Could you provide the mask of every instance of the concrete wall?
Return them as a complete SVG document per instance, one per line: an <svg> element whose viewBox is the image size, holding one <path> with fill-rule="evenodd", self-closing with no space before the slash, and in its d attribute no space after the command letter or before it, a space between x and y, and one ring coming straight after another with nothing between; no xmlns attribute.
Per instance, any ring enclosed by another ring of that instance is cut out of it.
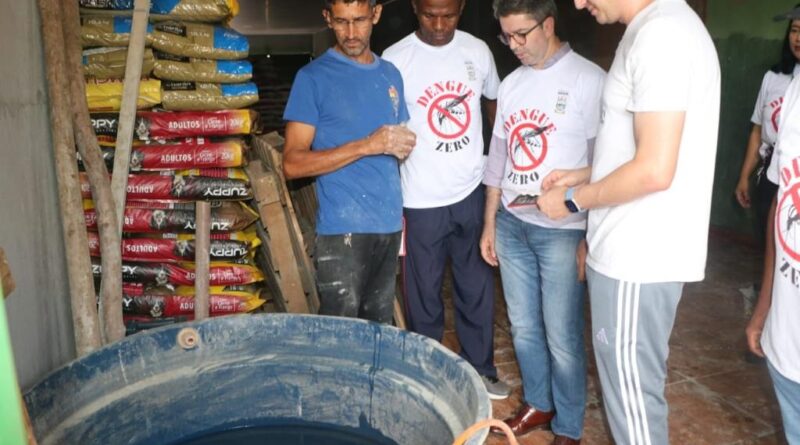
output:
<svg viewBox="0 0 800 445"><path fill-rule="evenodd" d="M18 288L5 302L9 319L10 331L20 385L25 388L39 380L46 373L73 357L74 351L65 267L65 260L49 127L47 93L44 76L38 12L35 1L9 1L4 3L0 21L0 100L0 231L0 246L4 248Z"/></svg>
<svg viewBox="0 0 800 445"><path fill-rule="evenodd" d="M750 119L763 75L780 58L780 47L786 31L786 22L775 22L771 19L777 14L789 10L797 0L709 0L706 21L719 53L722 71L722 106L720 120L720 129L711 223L752 237L755 224L753 212L741 208L735 200L733 192L738 180L747 141L751 126Z"/></svg>

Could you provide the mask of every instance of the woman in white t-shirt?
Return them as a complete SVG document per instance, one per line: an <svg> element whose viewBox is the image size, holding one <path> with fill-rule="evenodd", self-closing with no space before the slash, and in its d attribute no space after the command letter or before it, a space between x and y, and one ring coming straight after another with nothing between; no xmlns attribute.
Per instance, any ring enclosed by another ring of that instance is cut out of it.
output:
<svg viewBox="0 0 800 445"><path fill-rule="evenodd" d="M796 223L800 209L800 78L795 77L784 94L780 122L780 129L777 135L774 160L769 166L767 174L769 180L780 184L769 215L770 233L775 235L775 241L768 237L768 244L772 248L765 260L764 282L755 310L746 330L749 348L753 353L766 358L781 409L787 441L793 445L800 444L800 323L800 290L798 278L800 274L800 237L795 234L800 229ZM787 42L796 59L800 61L800 3L793 10L784 15L790 22ZM776 263L780 264L780 268L774 268Z"/></svg>
<svg viewBox="0 0 800 445"><path fill-rule="evenodd" d="M784 100L784 94L793 77L800 73L800 46L792 43L791 20L782 44L781 60L765 73L751 119L752 127L735 194L738 202L744 208L749 208L754 205L757 224L756 235L759 243L764 242L765 256L770 259L774 256L774 246L767 236L770 205L777 191L778 185L766 178L766 171L770 163L779 128L779 120ZM755 194L751 201L750 188L750 177L757 168ZM765 268L771 273L771 263L768 259ZM755 291L759 293L761 284L756 282Z"/></svg>
<svg viewBox="0 0 800 445"><path fill-rule="evenodd" d="M779 120L784 94L793 77L800 73L800 48L790 41L792 36L790 23L783 42L781 60L765 73L751 119L752 127L738 183L735 190L737 200L743 208L750 208L752 202L749 189L749 179L758 166L756 182L755 207L759 228L758 236L763 242L767 227L766 220L769 207L777 189L777 185L768 180L765 175L777 137Z"/></svg>

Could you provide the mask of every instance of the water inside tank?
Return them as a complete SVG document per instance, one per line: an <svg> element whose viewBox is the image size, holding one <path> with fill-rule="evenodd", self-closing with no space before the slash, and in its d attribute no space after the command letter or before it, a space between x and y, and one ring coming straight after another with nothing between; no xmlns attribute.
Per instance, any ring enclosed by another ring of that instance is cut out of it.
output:
<svg viewBox="0 0 800 445"><path fill-rule="evenodd" d="M171 445L318 445L322 444L329 445L398 445L397 443L383 436L374 430L361 428L349 428L326 424L309 422L296 424L278 424L248 428L239 428L231 430L212 432Z"/></svg>

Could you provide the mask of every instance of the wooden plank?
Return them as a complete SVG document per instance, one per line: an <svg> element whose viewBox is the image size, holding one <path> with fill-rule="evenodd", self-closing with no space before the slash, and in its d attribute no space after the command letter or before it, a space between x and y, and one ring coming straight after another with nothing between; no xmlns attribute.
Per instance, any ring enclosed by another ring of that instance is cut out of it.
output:
<svg viewBox="0 0 800 445"><path fill-rule="evenodd" d="M208 318L210 310L209 304L210 260L210 244L211 214L210 203L205 201L198 201L195 205L195 218L196 222L195 233L195 303L194 308L195 320L202 320Z"/></svg>
<svg viewBox="0 0 800 445"><path fill-rule="evenodd" d="M394 315L395 326L400 329L406 330L407 327L403 310L399 299L395 297L394 302L394 310L393 317Z"/></svg>
<svg viewBox="0 0 800 445"><path fill-rule="evenodd" d="M277 278L286 304L287 311L291 313L309 313L310 309L298 266L289 226L284 211L284 207L280 200L280 192L278 186L279 179L274 172L266 171L260 161L255 161L248 164L247 171L250 178L258 211L268 234L267 242L273 265L273 271Z"/></svg>
<svg viewBox="0 0 800 445"><path fill-rule="evenodd" d="M251 182L251 187L258 202L266 204L282 201L276 175L272 174L268 174L262 163L257 161L253 161L248 164L247 168L247 172Z"/></svg>
<svg viewBox="0 0 800 445"><path fill-rule="evenodd" d="M315 270L311 262L308 252L307 246L293 205L293 201L286 186L286 181L282 169L282 154L273 148L268 150L273 162L273 167L280 178L283 201L285 202L289 220L291 225L293 239L295 248L295 252L300 262L301 272L301 276L304 282L304 286L309 292L309 304L314 313L318 312L319 306L319 299L316 286Z"/></svg>
<svg viewBox="0 0 800 445"><path fill-rule="evenodd" d="M280 284L274 274L275 267L273 267L274 262L272 259L268 246L268 242L269 236L266 232L261 221L255 223L259 238L264 242L257 248L256 255L256 261L259 266L267 272L267 278L265 282L266 290L272 298L271 301L274 309L278 312L287 312L286 303L281 290Z"/></svg>
<svg viewBox="0 0 800 445"><path fill-rule="evenodd" d="M293 201L288 189L282 168L283 160L279 148L283 146L284 140L281 136L274 132L258 138L257 142L261 157L277 175L279 179L279 186L281 200L286 207L287 217L291 227L291 233L295 254L299 261L300 272L304 287L309 297L309 306L312 313L317 313L319 308L319 298L316 287L315 270L309 256L310 247L306 242L298 220Z"/></svg>
<svg viewBox="0 0 800 445"><path fill-rule="evenodd" d="M6 299L15 289L15 283L12 275L3 249L0 247L0 287L2 287L2 294Z"/></svg>
<svg viewBox="0 0 800 445"><path fill-rule="evenodd" d="M288 227L283 212L283 208L279 201L259 206L259 211L266 228L270 235L269 240L271 255L275 262L276 272L280 276L279 281L288 312L293 313L310 313L309 307L298 268L292 245Z"/></svg>

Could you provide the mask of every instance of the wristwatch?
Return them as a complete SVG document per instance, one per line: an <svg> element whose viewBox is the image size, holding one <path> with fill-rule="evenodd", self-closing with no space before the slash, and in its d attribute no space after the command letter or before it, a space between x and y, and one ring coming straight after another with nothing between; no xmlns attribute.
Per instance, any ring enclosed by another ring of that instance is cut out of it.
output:
<svg viewBox="0 0 800 445"><path fill-rule="evenodd" d="M583 211L574 199L573 200L575 189L571 187L566 190L565 196L565 205L570 212L571 213L577 213Z"/></svg>

